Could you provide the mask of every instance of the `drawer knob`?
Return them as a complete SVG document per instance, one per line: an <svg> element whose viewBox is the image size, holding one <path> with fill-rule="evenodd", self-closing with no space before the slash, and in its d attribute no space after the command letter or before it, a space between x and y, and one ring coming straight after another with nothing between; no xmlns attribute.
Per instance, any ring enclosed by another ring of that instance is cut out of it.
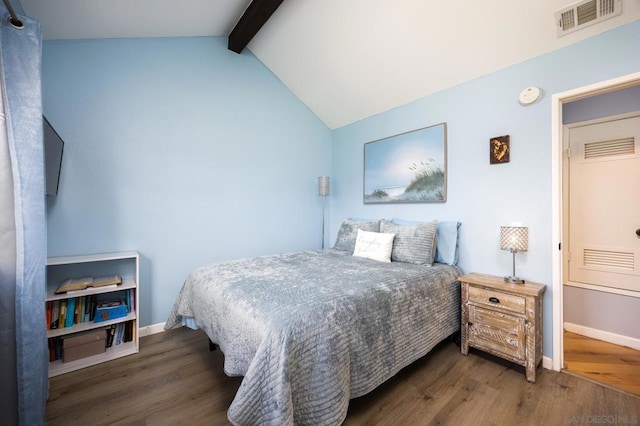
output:
<svg viewBox="0 0 640 426"><path fill-rule="evenodd" d="M496 297L490 297L489 300L490 302L495 303L500 303L500 300Z"/></svg>

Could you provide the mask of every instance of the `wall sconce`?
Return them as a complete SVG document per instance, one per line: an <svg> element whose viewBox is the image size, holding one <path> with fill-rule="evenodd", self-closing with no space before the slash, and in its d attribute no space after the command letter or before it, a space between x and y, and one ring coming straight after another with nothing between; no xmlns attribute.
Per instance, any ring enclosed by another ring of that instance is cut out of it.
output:
<svg viewBox="0 0 640 426"><path fill-rule="evenodd" d="M322 198L322 213L323 211L322 218L322 249L324 249L325 233L325 202L326 198L329 194L330 184L330 178L327 176L320 176L318 179L318 193Z"/></svg>
<svg viewBox="0 0 640 426"><path fill-rule="evenodd" d="M505 281L511 283L522 284L526 281L517 277L515 271L515 254L518 252L528 251L528 228L520 226L501 226L500 248L503 250L511 251L513 258L513 272L511 276L505 277Z"/></svg>

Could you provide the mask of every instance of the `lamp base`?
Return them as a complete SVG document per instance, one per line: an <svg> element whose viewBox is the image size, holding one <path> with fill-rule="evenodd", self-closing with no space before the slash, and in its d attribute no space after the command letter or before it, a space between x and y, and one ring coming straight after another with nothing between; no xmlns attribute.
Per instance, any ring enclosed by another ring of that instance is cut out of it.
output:
<svg viewBox="0 0 640 426"><path fill-rule="evenodd" d="M514 284L524 284L525 282L525 280L518 277L512 276L508 276L504 277L505 282L508 282Z"/></svg>

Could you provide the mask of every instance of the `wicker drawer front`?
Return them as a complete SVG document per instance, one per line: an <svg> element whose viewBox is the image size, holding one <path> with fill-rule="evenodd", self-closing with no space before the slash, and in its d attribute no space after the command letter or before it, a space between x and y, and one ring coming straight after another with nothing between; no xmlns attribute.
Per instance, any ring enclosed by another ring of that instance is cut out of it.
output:
<svg viewBox="0 0 640 426"><path fill-rule="evenodd" d="M509 294L494 290L470 286L468 290L468 297L469 301L480 305L484 305L492 308L498 308L522 314L525 314L525 297Z"/></svg>
<svg viewBox="0 0 640 426"><path fill-rule="evenodd" d="M521 360L525 359L525 319L511 315L487 310L471 305L469 308L469 344L497 355L504 354Z"/></svg>

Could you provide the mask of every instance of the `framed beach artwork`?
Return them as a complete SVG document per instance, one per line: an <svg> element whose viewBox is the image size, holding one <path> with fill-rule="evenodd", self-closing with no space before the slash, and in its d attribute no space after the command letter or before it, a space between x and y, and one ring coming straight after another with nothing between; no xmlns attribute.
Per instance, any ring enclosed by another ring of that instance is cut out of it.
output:
<svg viewBox="0 0 640 426"><path fill-rule="evenodd" d="M365 204L382 203L407 203L446 202L447 162L447 127L445 122L435 125L370 142L364 144L364 196L363 200Z"/></svg>

